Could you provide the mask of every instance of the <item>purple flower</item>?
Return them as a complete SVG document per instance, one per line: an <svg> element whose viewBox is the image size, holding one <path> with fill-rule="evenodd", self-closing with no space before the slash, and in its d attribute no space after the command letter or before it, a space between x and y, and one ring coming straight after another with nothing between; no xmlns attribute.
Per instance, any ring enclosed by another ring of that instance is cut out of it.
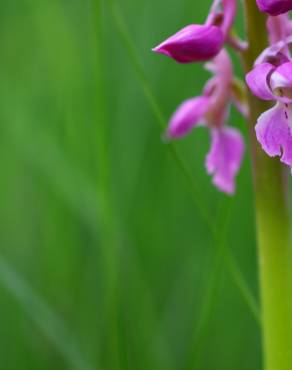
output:
<svg viewBox="0 0 292 370"><path fill-rule="evenodd" d="M273 16L275 16L281 14L286 13L291 10L292 10L292 1L290 0L257 0L257 4L260 10L260 11L265 12Z"/></svg>
<svg viewBox="0 0 292 370"><path fill-rule="evenodd" d="M236 0L214 0L210 13L204 25L200 25L192 24L185 27L174 35L169 38L153 49L154 52L163 54L174 59L180 63L188 63L208 60L217 55L222 48L232 25L236 11Z"/></svg>
<svg viewBox="0 0 292 370"><path fill-rule="evenodd" d="M208 113L209 107L210 98L207 96L201 96L199 97L191 98L185 101L181 104L173 115L170 121L169 127L166 135L170 138L178 138L183 136L187 134L191 131L193 127L197 125L200 120Z"/></svg>
<svg viewBox="0 0 292 370"><path fill-rule="evenodd" d="M178 138L190 132L193 128L199 124L203 124L211 130L211 148L206 160L206 167L209 174L213 175L213 182L217 188L224 192L231 194L234 193L235 187L234 180L240 166L242 160L244 149L244 144L241 134L236 129L225 126L229 113L230 101L234 99L242 111L246 111L242 102L237 99L238 94L234 94L234 86L233 71L231 62L227 52L223 49L215 58L212 62L206 65L207 69L211 71L214 75L206 84L202 96L189 99L181 104L171 118L167 132L167 138Z"/></svg>
<svg viewBox="0 0 292 370"><path fill-rule="evenodd" d="M253 69L246 77L247 83L254 95L264 100L271 100L276 102L275 106L261 115L258 119L256 126L256 132L257 138L262 147L267 154L272 157L279 156L282 162L288 165L292 168L292 134L291 130L292 126L292 62L280 52L274 56L271 61L258 64ZM265 51L267 59L268 52Z"/></svg>

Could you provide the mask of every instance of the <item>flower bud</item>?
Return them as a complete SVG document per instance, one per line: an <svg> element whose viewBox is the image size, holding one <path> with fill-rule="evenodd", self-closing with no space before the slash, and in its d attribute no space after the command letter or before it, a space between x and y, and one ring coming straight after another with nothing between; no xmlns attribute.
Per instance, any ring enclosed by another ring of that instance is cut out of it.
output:
<svg viewBox="0 0 292 370"><path fill-rule="evenodd" d="M274 16L285 13L291 10L292 10L292 1L290 0L257 0L257 4L260 10L260 11L265 12L273 16Z"/></svg>
<svg viewBox="0 0 292 370"><path fill-rule="evenodd" d="M189 25L178 32L153 49L154 52L163 54L172 58L181 63L187 63L203 61L213 58L219 52L223 45L224 41L223 33L218 27L211 25Z"/></svg>
<svg viewBox="0 0 292 370"><path fill-rule="evenodd" d="M213 58L219 53L228 37L233 23L236 11L236 0L214 0L212 7L204 25L191 24L185 27L153 49L154 52L163 54L174 59L175 60L180 63L189 63L209 60Z"/></svg>

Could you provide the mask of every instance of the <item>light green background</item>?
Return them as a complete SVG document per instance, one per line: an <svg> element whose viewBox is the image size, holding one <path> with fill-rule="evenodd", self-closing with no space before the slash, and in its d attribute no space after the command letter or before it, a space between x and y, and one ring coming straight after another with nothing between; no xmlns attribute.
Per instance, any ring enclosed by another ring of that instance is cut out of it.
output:
<svg viewBox="0 0 292 370"><path fill-rule="evenodd" d="M174 146L191 171L198 192L194 195L169 145L163 143L161 129L149 100L148 83L163 114L168 117L183 99L199 94L209 74L199 65L179 65L164 57L151 54L151 48L185 25L194 22L203 22L209 7L209 1L119 0L115 19L106 0L98 7L99 0L5 0L0 4L0 160L1 170L0 193L0 369L7 370L239 370L261 370L260 330L229 270L196 203L210 215L218 236L222 234L253 294L257 298L257 273L252 191L249 157L247 153L238 180L237 195L231 199L219 193L213 188L204 168L204 160L209 144L208 130L199 128ZM232 108L230 123L246 133L245 121ZM124 20L135 51L120 37L124 30L120 15ZM146 80L135 62L136 58L140 61ZM242 29L242 19L238 15L238 30Z"/></svg>

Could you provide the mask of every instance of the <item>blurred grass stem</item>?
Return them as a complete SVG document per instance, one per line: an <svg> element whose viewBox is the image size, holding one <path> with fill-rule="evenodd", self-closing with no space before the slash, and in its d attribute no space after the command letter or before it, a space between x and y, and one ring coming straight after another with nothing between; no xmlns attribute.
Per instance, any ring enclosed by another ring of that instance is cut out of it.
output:
<svg viewBox="0 0 292 370"><path fill-rule="evenodd" d="M103 70L104 64L103 56L104 54L104 46L103 23L101 22L103 9L103 2L100 0L92 0L93 17L92 19L95 35L93 38L93 45L95 52L95 59L96 71L95 82L97 80L95 101L97 106L96 117L96 123L98 128L95 137L97 143L96 148L97 172L98 181L96 181L99 191L102 195L103 202L102 207L103 212L101 240L105 272L105 292L106 292L104 313L106 313L105 323L109 323L105 329L105 349L102 355L107 362L108 369L117 370L120 368L119 336L118 329L117 298L118 300L118 272L119 228L112 189L111 166L109 155L109 145L107 111L107 104L104 92L105 91Z"/></svg>

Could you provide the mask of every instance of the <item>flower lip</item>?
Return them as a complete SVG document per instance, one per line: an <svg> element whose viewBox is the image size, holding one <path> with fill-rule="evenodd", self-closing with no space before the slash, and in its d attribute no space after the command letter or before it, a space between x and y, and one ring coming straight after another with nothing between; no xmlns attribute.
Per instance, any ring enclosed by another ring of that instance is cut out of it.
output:
<svg viewBox="0 0 292 370"><path fill-rule="evenodd" d="M273 16L276 16L281 14L286 13L290 10L292 10L292 4L291 0L257 0L257 4L260 10L260 11L265 12Z"/></svg>
<svg viewBox="0 0 292 370"><path fill-rule="evenodd" d="M282 105L278 102L274 107L267 111L263 113L258 119L256 126L256 133L257 139L261 145L264 151L271 157L280 156L281 158L280 160L287 165L292 166L292 139L291 130L287 121L290 113L287 109L283 109Z"/></svg>
<svg viewBox="0 0 292 370"><path fill-rule="evenodd" d="M208 173L213 176L213 183L218 189L230 195L234 193L235 187L235 177L239 170L242 161L244 150L244 144L243 139L239 131L230 127L223 127L219 129L212 129L211 134L211 148L206 158L206 168Z"/></svg>

